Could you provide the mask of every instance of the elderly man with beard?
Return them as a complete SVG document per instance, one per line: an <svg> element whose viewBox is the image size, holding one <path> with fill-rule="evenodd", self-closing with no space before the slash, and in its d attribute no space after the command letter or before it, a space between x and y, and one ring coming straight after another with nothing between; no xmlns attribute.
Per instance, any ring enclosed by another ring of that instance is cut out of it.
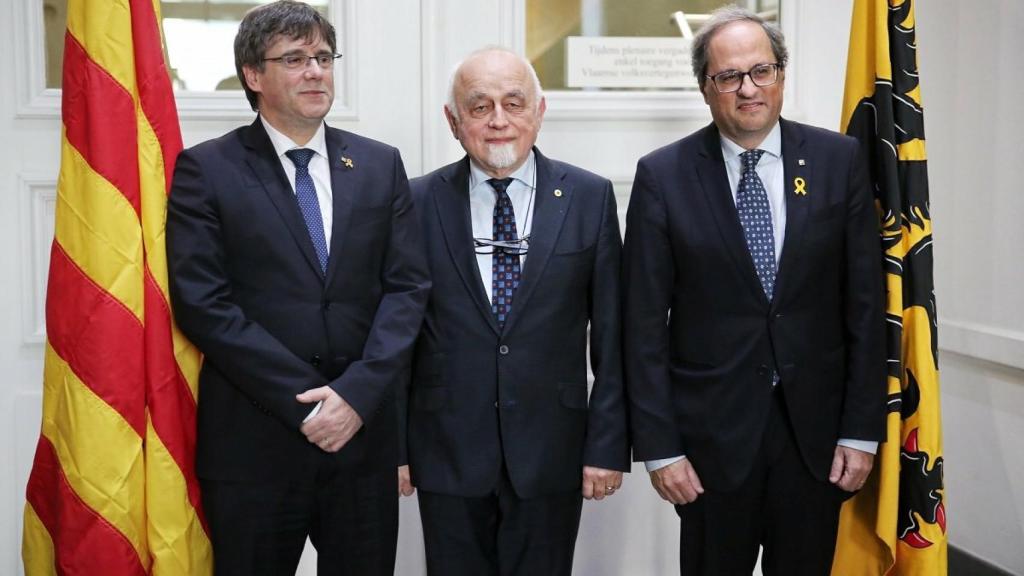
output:
<svg viewBox="0 0 1024 576"><path fill-rule="evenodd" d="M547 158L534 146L546 105L530 62L505 49L487 48L469 55L453 73L445 114L452 131L468 155L411 183L434 287L415 352L403 435L409 466L400 468L400 490L409 495L417 487L430 575L570 575L583 498L603 499L618 490L630 458L620 356L620 236L611 182L584 170ZM588 396L587 344L595 380Z"/></svg>

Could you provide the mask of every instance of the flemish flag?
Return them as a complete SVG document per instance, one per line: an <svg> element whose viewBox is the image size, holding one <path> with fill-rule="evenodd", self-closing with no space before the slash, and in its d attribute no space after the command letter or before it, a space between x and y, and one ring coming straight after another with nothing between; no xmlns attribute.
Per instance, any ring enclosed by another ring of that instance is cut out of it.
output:
<svg viewBox="0 0 1024 576"><path fill-rule="evenodd" d="M182 147L175 104L161 43L158 0L69 0L64 50L61 161L46 307L47 342L45 352L42 428L27 488L22 555L26 575L203 575L212 573L210 545L202 515L194 466L196 387L200 356L174 327L168 304L164 236L166 197L175 158Z"/></svg>
<svg viewBox="0 0 1024 576"><path fill-rule="evenodd" d="M880 220L887 288L888 355L888 400L887 441L880 445L874 469L864 490L844 505L832 574L836 576L901 575L942 576L947 573L946 517L937 354L937 329L933 276L932 228L929 207L923 115L918 78L914 9L912 0L855 0L850 41L843 113L842 131L859 139L869 161Z"/></svg>

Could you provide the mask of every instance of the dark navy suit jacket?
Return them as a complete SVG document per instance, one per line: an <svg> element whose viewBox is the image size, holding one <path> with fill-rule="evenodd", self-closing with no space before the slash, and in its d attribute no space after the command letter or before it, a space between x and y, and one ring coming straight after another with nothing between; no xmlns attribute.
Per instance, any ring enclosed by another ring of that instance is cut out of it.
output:
<svg viewBox="0 0 1024 576"><path fill-rule="evenodd" d="M811 472L821 480L827 477L838 438L881 440L884 436L886 376L883 286L879 229L867 167L853 138L781 119L787 223L773 297L769 302L757 278L729 186L717 128L712 125L640 159L627 217L624 265L624 308L626 363L635 459L647 461L686 453L706 487L729 491L749 474L771 404L773 371L777 371L799 449Z"/></svg>
<svg viewBox="0 0 1024 576"><path fill-rule="evenodd" d="M465 497L482 496L497 487L503 465L518 497L527 498L579 489L584 464L628 471L629 455L621 360L620 272L621 240L613 191L610 182L584 170L548 159L536 151L537 185L529 251L504 331L498 328L481 281L473 243L469 201L469 162L468 157L411 182L434 286L415 354L408 409L407 447L414 482L421 490ZM595 381L588 399L588 345Z"/></svg>
<svg viewBox="0 0 1024 576"><path fill-rule="evenodd" d="M171 297L178 326L204 355L199 384L197 470L200 477L223 480L280 478L310 473L323 458L336 458L344 465L380 467L397 466L397 439L394 397L398 381L407 367L430 287L405 172L397 149L335 128L326 130L333 196L333 226L328 269L323 275L295 196L259 118L254 123L182 152L177 161L168 207L167 240ZM360 414L365 425L345 448L332 456L309 444L298 428L313 406L295 401L295 394L328 384Z"/></svg>

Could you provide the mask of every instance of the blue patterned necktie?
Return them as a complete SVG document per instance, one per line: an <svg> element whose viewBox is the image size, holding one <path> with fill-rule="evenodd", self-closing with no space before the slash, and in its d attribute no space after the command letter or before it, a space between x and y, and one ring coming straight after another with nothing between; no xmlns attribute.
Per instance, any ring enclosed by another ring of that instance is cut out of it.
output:
<svg viewBox="0 0 1024 576"><path fill-rule="evenodd" d="M326 273L328 255L323 222L315 186L308 170L308 165L314 154L313 150L305 148L301 148L288 151L286 153L296 167L295 186L295 193L297 202L304 219L321 268L322 273Z"/></svg>
<svg viewBox="0 0 1024 576"><path fill-rule="evenodd" d="M509 254L502 250L496 248L492 258L492 311L501 330L503 328L512 305L514 294L519 285L521 277L520 256L516 254ZM488 184L495 190L496 200L493 215L493 227L492 240L512 243L518 240L514 211L506 190L513 181L512 177L502 179L488 179Z"/></svg>
<svg viewBox="0 0 1024 576"><path fill-rule="evenodd" d="M744 233L747 245L753 260L758 278L769 301L772 299L776 272L773 226L770 207L764 186L755 169L764 151L759 149L745 151L740 155L742 162L742 175L738 186L736 202L738 214Z"/></svg>

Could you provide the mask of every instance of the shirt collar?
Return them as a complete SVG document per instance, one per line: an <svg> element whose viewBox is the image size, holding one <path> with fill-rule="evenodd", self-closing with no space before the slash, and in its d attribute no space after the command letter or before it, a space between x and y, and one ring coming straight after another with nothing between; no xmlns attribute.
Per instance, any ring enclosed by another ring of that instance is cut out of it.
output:
<svg viewBox="0 0 1024 576"><path fill-rule="evenodd" d="M780 124L777 120L775 124L769 133L757 148L777 158L781 158L782 149ZM724 136L720 136L723 157L726 163L739 157L746 149Z"/></svg>
<svg viewBox="0 0 1024 576"><path fill-rule="evenodd" d="M520 167L509 176L530 188L534 187L535 183L536 165L535 155L532 149L531 149L526 159ZM471 191L491 178L470 158L470 180L469 185Z"/></svg>
<svg viewBox="0 0 1024 576"><path fill-rule="evenodd" d="M260 115L260 119L270 139L276 153L279 158L285 155L286 152L294 149L303 148L311 149L317 154L327 159L327 155L324 123L321 123L318 129L311 139L304 146L300 146L287 136L275 128Z"/></svg>

